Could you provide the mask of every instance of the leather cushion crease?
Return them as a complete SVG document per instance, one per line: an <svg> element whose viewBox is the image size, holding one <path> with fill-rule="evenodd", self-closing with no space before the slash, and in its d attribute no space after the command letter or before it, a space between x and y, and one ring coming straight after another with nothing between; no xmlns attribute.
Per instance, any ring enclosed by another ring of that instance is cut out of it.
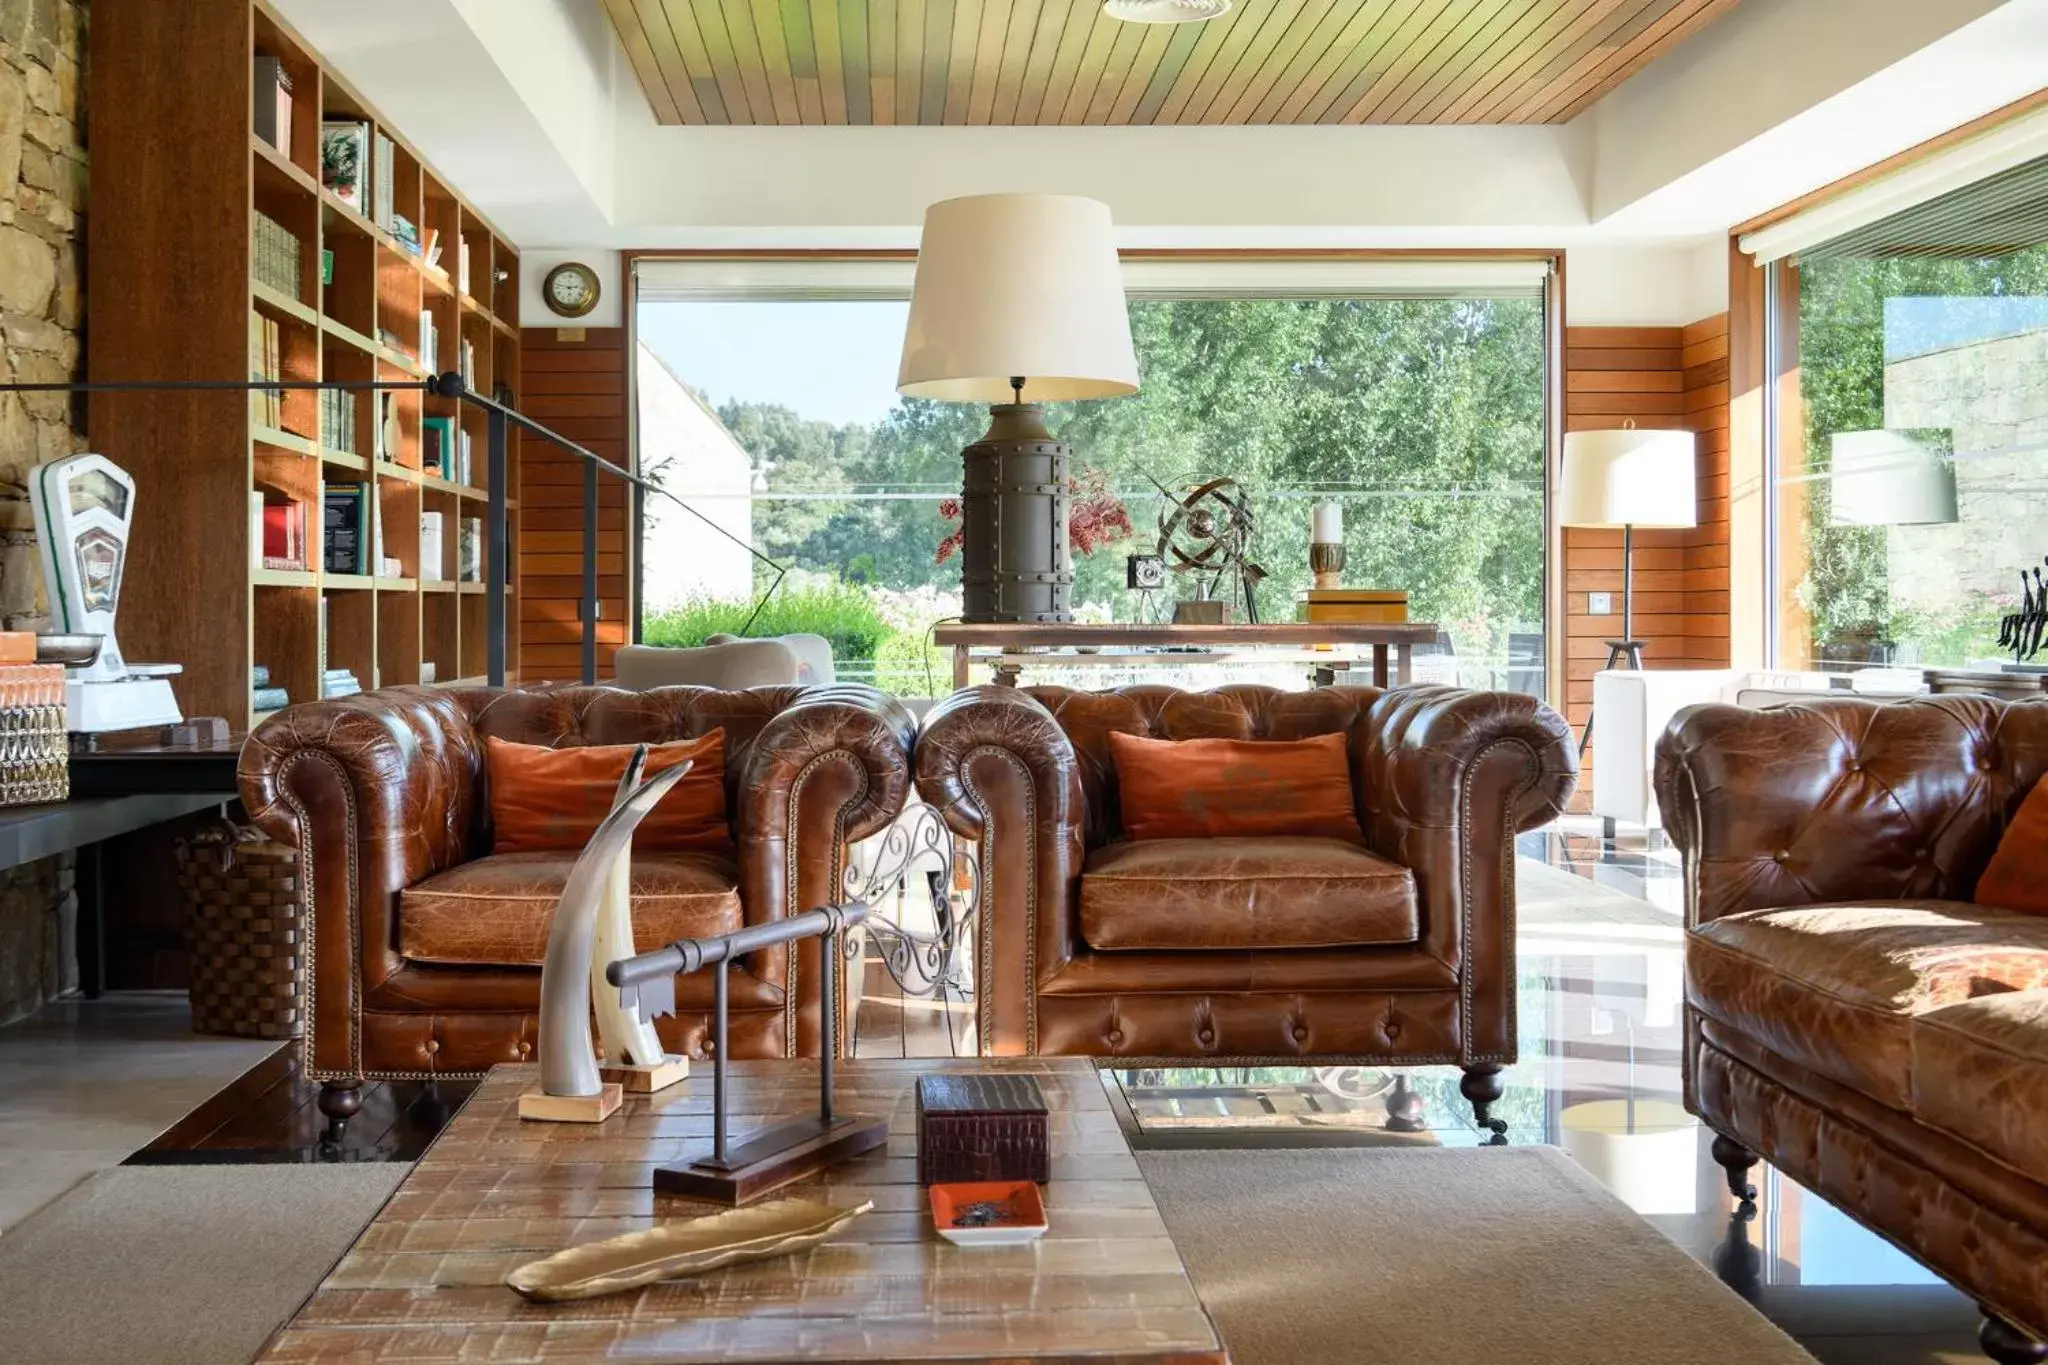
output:
<svg viewBox="0 0 2048 1365"><path fill-rule="evenodd" d="M2030 859L2048 753L2048 701L1946 695L1889 703L1833 697L1757 710L1717 705L1681 710L1658 743L1656 787L1668 830L1683 856L1687 909L1686 1104L1711 1127L1821 1194L2022 1330L2048 1336L2048 936L2048 916L2027 912L1991 867L2014 850ZM2038 871L2019 874L2038 892Z"/></svg>
<svg viewBox="0 0 2048 1365"><path fill-rule="evenodd" d="M1079 892L1082 939L1094 949L1305 949L1413 942L1418 930L1413 878L1409 870L1339 838L1293 837L1157 838L1119 843L1088 854Z"/></svg>

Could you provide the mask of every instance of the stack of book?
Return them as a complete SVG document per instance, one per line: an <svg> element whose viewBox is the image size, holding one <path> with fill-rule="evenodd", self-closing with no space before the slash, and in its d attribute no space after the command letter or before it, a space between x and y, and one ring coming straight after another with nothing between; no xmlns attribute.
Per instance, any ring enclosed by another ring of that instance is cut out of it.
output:
<svg viewBox="0 0 2048 1365"><path fill-rule="evenodd" d="M275 490L256 490L251 492L252 537L257 547L259 566L268 569L304 571L307 567L307 525L304 505Z"/></svg>
<svg viewBox="0 0 2048 1365"><path fill-rule="evenodd" d="M282 379L279 322L252 310L250 314L250 379L260 383L274 383ZM276 389L258 389L250 393L252 420L263 426L280 429L283 419L283 393Z"/></svg>
<svg viewBox="0 0 2048 1365"><path fill-rule="evenodd" d="M328 668L323 671L322 680L322 696L326 698L343 697L360 693L363 689L359 680L349 668Z"/></svg>
<svg viewBox="0 0 2048 1365"><path fill-rule="evenodd" d="M370 552L369 490L366 484L352 482L329 482L324 486L323 563L326 573L364 575L370 572Z"/></svg>
<svg viewBox="0 0 2048 1365"><path fill-rule="evenodd" d="M259 713L278 710L290 704L290 700L285 688L272 685L270 671L267 665L257 664L252 667L252 708Z"/></svg>
<svg viewBox="0 0 2048 1365"><path fill-rule="evenodd" d="M259 52L254 55L253 110L255 134L276 149L289 155L291 151L293 115L293 79L278 57Z"/></svg>
<svg viewBox="0 0 2048 1365"><path fill-rule="evenodd" d="M339 389L324 389L319 391L320 401L320 430L319 443L329 449L346 453L356 453L356 397L353 391Z"/></svg>
<svg viewBox="0 0 2048 1365"><path fill-rule="evenodd" d="M300 239L281 224L257 210L253 215L252 273L259 282L294 299L302 299L301 271L303 264L303 248Z"/></svg>

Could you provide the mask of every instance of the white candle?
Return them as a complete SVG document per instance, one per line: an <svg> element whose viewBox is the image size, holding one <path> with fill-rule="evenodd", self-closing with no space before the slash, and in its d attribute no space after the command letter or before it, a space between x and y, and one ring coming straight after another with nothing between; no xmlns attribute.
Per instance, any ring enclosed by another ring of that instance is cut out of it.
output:
<svg viewBox="0 0 2048 1365"><path fill-rule="evenodd" d="M1334 544L1342 542L1342 506L1335 502L1324 502L1313 509L1312 527L1312 540L1316 543Z"/></svg>

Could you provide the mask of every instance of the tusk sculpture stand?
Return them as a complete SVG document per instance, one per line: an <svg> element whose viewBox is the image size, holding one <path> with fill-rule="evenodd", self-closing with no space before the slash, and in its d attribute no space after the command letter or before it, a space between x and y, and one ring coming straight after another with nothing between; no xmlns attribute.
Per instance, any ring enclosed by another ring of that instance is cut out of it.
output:
<svg viewBox="0 0 2048 1365"><path fill-rule="evenodd" d="M632 831L693 765L685 761L642 783L647 748L638 747L619 783L612 808L573 866L552 923L543 969L541 1003L541 1088L521 1095L518 1112L523 1120L599 1123L619 1108L625 1090L651 1094L689 1076L688 1058L664 1053L651 1019L605 983L603 964L631 953L630 863ZM592 1038L592 1013L597 1020L597 1040Z"/></svg>

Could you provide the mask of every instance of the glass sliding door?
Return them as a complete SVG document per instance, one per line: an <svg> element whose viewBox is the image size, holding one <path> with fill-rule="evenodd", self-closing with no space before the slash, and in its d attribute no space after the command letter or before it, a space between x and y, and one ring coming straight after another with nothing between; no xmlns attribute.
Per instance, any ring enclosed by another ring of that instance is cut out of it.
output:
<svg viewBox="0 0 2048 1365"><path fill-rule="evenodd" d="M2015 609L2048 547L2048 163L2035 162L1870 225L1773 267L1773 287L1784 357L1797 373L1775 422L1777 651L1782 666L1847 672L1879 666L1995 667L2012 656L1998 644L2001 618Z"/></svg>
<svg viewBox="0 0 2048 1365"><path fill-rule="evenodd" d="M1269 573L1257 592L1264 619L1291 619L1310 578L1307 560L1311 507L1325 499L1343 504L1351 585L1409 589L1414 619L1442 622L1446 638L1427 668L1447 681L1542 689L1545 342L1539 279L1426 294L1411 286L1378 297L1242 280L1190 289L1195 262L1178 262L1166 276L1133 269L1130 311L1143 386L1133 398L1056 406L1050 425L1070 445L1081 492L1122 507L1129 529L1112 513L1076 560L1076 613L1082 620L1130 620L1165 609L1126 590L1125 555L1154 547L1165 487L1229 475L1249 489L1259 525L1251 557ZM930 624L959 613L959 562L950 545L963 448L987 427L984 408L897 398L893 388L910 284L906 262L896 285L865 276L850 289L808 278L788 288L644 285L637 311L641 467L793 570L753 633L807 630L832 638L841 673L914 696L945 692L951 671L924 643ZM650 498L643 533L642 637L650 644L691 644L741 618L760 571L711 556L681 514Z"/></svg>

